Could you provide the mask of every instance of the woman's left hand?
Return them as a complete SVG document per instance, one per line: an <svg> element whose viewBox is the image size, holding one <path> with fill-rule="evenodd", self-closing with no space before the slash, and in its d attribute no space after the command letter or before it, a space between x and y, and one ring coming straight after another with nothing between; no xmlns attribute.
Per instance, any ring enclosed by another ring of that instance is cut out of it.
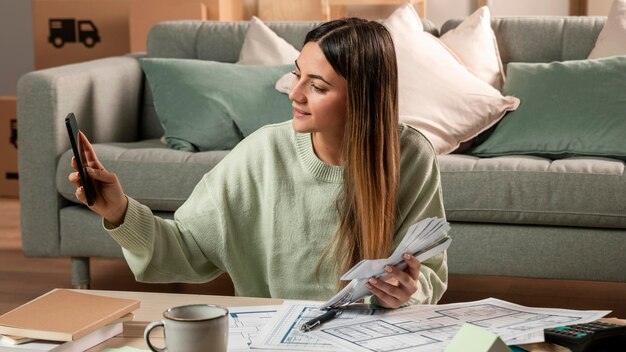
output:
<svg viewBox="0 0 626 352"><path fill-rule="evenodd" d="M418 279L421 265L419 261L410 254L406 253L403 258L407 264L407 268L403 270L393 266L386 266L385 270L390 278L385 281L371 277L366 286L376 297L380 305L387 308L397 308L409 301L411 297L418 290Z"/></svg>

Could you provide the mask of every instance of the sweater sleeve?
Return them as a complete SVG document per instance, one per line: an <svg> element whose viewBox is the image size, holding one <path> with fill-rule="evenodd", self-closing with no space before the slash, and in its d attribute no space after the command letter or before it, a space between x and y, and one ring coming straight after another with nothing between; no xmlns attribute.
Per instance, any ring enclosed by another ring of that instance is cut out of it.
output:
<svg viewBox="0 0 626 352"><path fill-rule="evenodd" d="M223 233L218 208L206 205L212 203L206 196L206 187L204 179L196 187L188 200L176 211L174 220L167 220L153 215L150 209L130 197L123 224L115 228L103 219L103 226L115 241L122 246L124 256L136 279L145 282L207 282L222 274L219 256L207 254L219 253L220 244ZM204 241L208 237L212 237L214 241ZM207 232L198 233L198 227ZM198 209L202 209L202 214L198 214Z"/></svg>
<svg viewBox="0 0 626 352"><path fill-rule="evenodd" d="M400 213L398 219L400 225L396 233L395 244L399 243L410 226L423 219L430 217L445 218L439 168L435 151L427 139L410 127L405 127L414 131L409 140L402 145L401 178L399 193L399 205ZM418 280L418 289L411 299L410 304L436 304L442 296L447 287L448 272L446 251L421 263L420 274Z"/></svg>
<svg viewBox="0 0 626 352"><path fill-rule="evenodd" d="M262 221L259 175L263 174L264 159L259 157L259 150L274 154L275 145L267 133L261 133L262 128L236 146L199 181L188 198L175 212L173 220L163 219L153 214L149 208L130 198L124 221L120 226L115 228L104 222L105 229L122 247L124 256L138 281L151 282L181 282L200 283L210 281L224 272L230 272L235 268L240 271L249 263L249 257L241 256L240 246L253 253L263 240L262 236L254 237ZM275 126L271 131L277 130L280 126ZM288 138L284 143L292 143Z"/></svg>

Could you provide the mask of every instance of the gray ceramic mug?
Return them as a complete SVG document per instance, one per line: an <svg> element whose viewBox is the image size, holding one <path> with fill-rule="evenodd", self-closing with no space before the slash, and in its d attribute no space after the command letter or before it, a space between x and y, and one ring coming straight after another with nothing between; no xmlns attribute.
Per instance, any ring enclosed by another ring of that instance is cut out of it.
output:
<svg viewBox="0 0 626 352"><path fill-rule="evenodd" d="M204 352L208 351L223 352L227 352L228 338L228 309L217 305L203 304L194 304L170 308L163 313L163 320L150 323L146 328L144 332L144 338L148 346L152 351L159 352L165 351L172 352ZM159 348L154 346L150 340L150 333L159 326L162 326L164 330L165 342L166 348Z"/></svg>

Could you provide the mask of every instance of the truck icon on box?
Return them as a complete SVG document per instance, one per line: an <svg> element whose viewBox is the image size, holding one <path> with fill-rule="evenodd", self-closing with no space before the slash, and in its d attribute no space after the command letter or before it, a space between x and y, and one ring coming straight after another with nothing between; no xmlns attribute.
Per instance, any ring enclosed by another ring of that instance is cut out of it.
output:
<svg viewBox="0 0 626 352"><path fill-rule="evenodd" d="M86 47L90 48L97 44L100 40L97 28L91 20L76 20L72 18L58 19L49 19L49 36L48 41L57 48L63 47L66 42L72 43L79 42L83 43Z"/></svg>

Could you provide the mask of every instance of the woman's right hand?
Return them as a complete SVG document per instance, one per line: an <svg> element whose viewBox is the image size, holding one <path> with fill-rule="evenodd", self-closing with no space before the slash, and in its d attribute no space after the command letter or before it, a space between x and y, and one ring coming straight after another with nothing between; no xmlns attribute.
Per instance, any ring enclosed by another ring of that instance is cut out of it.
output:
<svg viewBox="0 0 626 352"><path fill-rule="evenodd" d="M116 174L107 171L98 159L92 146L84 134L80 131L78 144L83 148L87 162L84 166L88 176L92 179L96 190L96 197L92 206L87 206L114 226L118 226L123 223L128 203L128 200L123 191ZM71 163L75 172L70 173L69 179L76 187L75 197L86 206L87 202L84 189L79 176L77 163L73 157Z"/></svg>

